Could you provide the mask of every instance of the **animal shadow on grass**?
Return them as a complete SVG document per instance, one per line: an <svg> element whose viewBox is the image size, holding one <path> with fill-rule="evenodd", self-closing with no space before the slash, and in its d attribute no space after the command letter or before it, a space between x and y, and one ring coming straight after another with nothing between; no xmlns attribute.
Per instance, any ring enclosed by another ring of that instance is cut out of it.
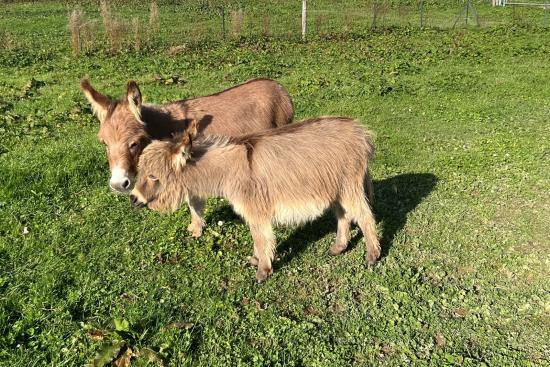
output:
<svg viewBox="0 0 550 367"><path fill-rule="evenodd" d="M437 177L430 173L410 173L398 175L379 181L374 181L375 200L374 211L377 222L382 224L382 236L380 240L382 249L381 258L387 256L392 245L394 237L405 226L407 214L413 210L426 197L433 191L437 182ZM289 238L279 244L277 251L282 258L274 264L276 268L281 268L304 250L310 244L317 241L330 233L336 233L336 220L334 214L329 211L318 220L296 229ZM363 234L359 231L350 240L347 251L356 247Z"/></svg>
<svg viewBox="0 0 550 367"><path fill-rule="evenodd" d="M399 175L383 180L374 183L376 198L374 208L377 221L382 223L383 236L381 237L382 257L386 256L393 243L394 237L404 226L406 222L407 214L415 209L434 189L438 181L437 177L430 173L409 173Z"/></svg>

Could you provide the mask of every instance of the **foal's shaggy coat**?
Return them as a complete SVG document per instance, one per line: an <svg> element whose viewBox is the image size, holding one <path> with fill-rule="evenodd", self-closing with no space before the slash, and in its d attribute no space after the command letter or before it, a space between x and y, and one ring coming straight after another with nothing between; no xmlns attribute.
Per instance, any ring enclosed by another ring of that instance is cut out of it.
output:
<svg viewBox="0 0 550 367"><path fill-rule="evenodd" d="M147 147L140 158L137 183L132 193L132 202L137 206L147 205L150 209L161 211L174 211L186 201L190 203L192 218L191 226L202 226L199 209L194 208L194 202L203 200L211 196L222 196L230 202L236 212L244 218L249 225L254 242L254 253L250 262L258 267L256 278L261 281L271 274L276 243L272 228L274 224L291 225L300 224L317 218L331 207L338 219L336 240L329 252L334 255L341 253L347 247L351 222L357 222L365 237L368 251L367 261L371 265L379 258L380 250L373 213L365 196L369 162L374 152L370 135L358 122L348 118L334 117L324 117L240 137L199 137L195 139L196 129L193 124L183 135L171 141L155 141Z"/></svg>

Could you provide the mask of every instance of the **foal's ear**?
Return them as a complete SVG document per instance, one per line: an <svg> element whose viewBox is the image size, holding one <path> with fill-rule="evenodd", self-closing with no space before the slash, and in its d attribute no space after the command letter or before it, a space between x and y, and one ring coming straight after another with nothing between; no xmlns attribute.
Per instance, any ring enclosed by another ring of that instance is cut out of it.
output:
<svg viewBox="0 0 550 367"><path fill-rule="evenodd" d="M186 132L178 134L174 136L174 147L172 160L175 168L180 168L184 167L191 156L192 144L192 138L190 134L186 130Z"/></svg>
<svg viewBox="0 0 550 367"><path fill-rule="evenodd" d="M108 97L100 93L93 88L90 83L87 79L81 79L80 85L87 99L90 103L93 111L100 121L103 122L107 114L111 101Z"/></svg>
<svg viewBox="0 0 550 367"><path fill-rule="evenodd" d="M129 81L127 87L127 98L130 110L137 120L143 123L141 118L142 96L139 87L135 81Z"/></svg>

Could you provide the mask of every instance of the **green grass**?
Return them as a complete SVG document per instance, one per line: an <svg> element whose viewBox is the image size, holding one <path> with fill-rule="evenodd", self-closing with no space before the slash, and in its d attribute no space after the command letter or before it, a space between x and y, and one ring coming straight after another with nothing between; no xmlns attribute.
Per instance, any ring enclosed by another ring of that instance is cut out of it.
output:
<svg viewBox="0 0 550 367"><path fill-rule="evenodd" d="M305 44L292 39L246 39L224 43L208 43L171 58L162 47L144 52L111 53L103 49L78 59L71 56L63 11L31 21L29 13L64 8L54 4L8 6L0 22L23 47L0 52L0 366L71 366L87 364L106 342L124 339L132 349L157 351L170 366L191 365L263 366L426 365L550 366L549 228L550 224L550 76L548 30L525 27L447 30L401 28L315 39ZM79 79L88 73L98 90L120 96L128 79L138 80L146 102L160 102L212 93L257 76L277 78L293 95L297 119L330 114L358 117L376 133L377 158L372 167L376 194L375 212L384 249L383 259L371 269L364 268L365 248L356 228L350 251L336 258L326 256L337 226L330 215L304 227L278 229L279 252L274 275L260 287L254 283L254 270L246 264L253 247L248 229L223 200L211 199L206 212L207 229L200 240L189 239L185 229L190 219L186 208L170 215L132 209L128 198L111 193L106 183L109 175L105 154L95 135L99 127L78 87ZM156 73L182 76L184 85L164 85L152 80ZM146 365L146 358L139 358L135 365ZM24 25L16 26L25 12Z"/></svg>

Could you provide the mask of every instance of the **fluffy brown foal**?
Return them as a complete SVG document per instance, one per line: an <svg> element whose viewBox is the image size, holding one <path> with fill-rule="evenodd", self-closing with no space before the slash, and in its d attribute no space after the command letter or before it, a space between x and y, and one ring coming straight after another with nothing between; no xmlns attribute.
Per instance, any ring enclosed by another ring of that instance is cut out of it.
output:
<svg viewBox="0 0 550 367"><path fill-rule="evenodd" d="M316 219L328 209L332 209L338 218L336 240L329 253L336 256L347 248L351 222L357 222L366 240L368 265L375 263L381 253L373 214L365 193L368 182L368 167L374 151L369 132L353 119L340 117L322 117L239 137L229 137L197 136L196 124L192 124L183 134L170 141L155 141L145 148L139 162L137 181L131 197L134 206L145 206L158 211L174 211L187 201L191 208L192 221L190 227L203 225L200 215L194 208L194 204L212 196L222 196L231 203L234 209L249 225L254 242L254 252L250 262L258 267L256 277L260 283L273 272L272 264L276 245L272 225L297 225Z"/></svg>

